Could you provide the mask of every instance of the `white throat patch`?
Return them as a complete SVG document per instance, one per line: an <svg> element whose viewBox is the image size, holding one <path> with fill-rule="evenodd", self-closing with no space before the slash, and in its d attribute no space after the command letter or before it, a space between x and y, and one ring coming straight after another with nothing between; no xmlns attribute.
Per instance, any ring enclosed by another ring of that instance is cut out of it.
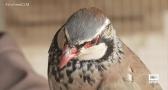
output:
<svg viewBox="0 0 168 90"><path fill-rule="evenodd" d="M105 43L100 43L100 44L93 46L89 48L83 48L85 47L81 48L81 49L79 54L77 58L80 60L87 60L100 59L102 57L103 57L107 50L107 47Z"/></svg>

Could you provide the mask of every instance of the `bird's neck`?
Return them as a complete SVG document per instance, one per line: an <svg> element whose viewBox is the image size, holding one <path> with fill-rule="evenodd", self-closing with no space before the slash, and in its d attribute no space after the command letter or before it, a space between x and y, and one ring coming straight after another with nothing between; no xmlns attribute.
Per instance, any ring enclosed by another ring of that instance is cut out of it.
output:
<svg viewBox="0 0 168 90"><path fill-rule="evenodd" d="M59 80L62 80L62 82L65 82L75 78L75 77L79 77L83 78L83 80L88 82L89 84L93 84L95 81L94 77L95 73L101 74L104 71L110 69L111 66L118 62L120 62L120 60L122 56L123 51L122 50L122 44L120 40L116 37L114 40L114 38L109 41L108 44L112 47L108 47L106 55L102 58L98 60L81 61L75 59L70 61L66 67L65 67L61 70L60 71L58 67L54 69L56 69L56 73L57 75L58 73L58 77L55 77ZM59 75L61 75L62 74L66 75L67 78L64 78L60 76ZM83 76L80 76L81 75Z"/></svg>

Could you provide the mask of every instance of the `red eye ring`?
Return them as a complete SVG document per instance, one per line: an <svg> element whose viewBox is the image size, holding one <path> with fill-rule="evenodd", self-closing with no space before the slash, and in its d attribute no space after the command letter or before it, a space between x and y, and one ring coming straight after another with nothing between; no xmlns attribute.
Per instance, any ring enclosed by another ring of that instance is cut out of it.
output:
<svg viewBox="0 0 168 90"><path fill-rule="evenodd" d="M94 45L90 42L87 42L84 46L84 48L89 48L93 46Z"/></svg>
<svg viewBox="0 0 168 90"><path fill-rule="evenodd" d="M89 48L93 46L94 45L98 44L99 42L99 36L97 36L97 37L92 40L93 41L87 42L88 43L84 44L84 48Z"/></svg>

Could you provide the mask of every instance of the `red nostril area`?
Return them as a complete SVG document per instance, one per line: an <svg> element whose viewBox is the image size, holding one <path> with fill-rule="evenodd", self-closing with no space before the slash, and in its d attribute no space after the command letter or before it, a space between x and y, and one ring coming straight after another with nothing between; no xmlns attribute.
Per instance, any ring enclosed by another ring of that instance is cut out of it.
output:
<svg viewBox="0 0 168 90"><path fill-rule="evenodd" d="M78 52L77 47L76 49L75 47L71 49L71 53L74 54L76 54Z"/></svg>

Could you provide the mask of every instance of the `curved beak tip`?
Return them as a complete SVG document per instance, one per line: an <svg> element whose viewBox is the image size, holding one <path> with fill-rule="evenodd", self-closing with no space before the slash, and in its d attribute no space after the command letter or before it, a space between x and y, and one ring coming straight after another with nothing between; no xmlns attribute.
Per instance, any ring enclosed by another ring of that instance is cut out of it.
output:
<svg viewBox="0 0 168 90"><path fill-rule="evenodd" d="M62 54L60 59L60 63L59 63L58 67L61 69L68 64L69 61L77 56L76 52L74 53L75 52L71 53L73 52L69 53L66 52Z"/></svg>

